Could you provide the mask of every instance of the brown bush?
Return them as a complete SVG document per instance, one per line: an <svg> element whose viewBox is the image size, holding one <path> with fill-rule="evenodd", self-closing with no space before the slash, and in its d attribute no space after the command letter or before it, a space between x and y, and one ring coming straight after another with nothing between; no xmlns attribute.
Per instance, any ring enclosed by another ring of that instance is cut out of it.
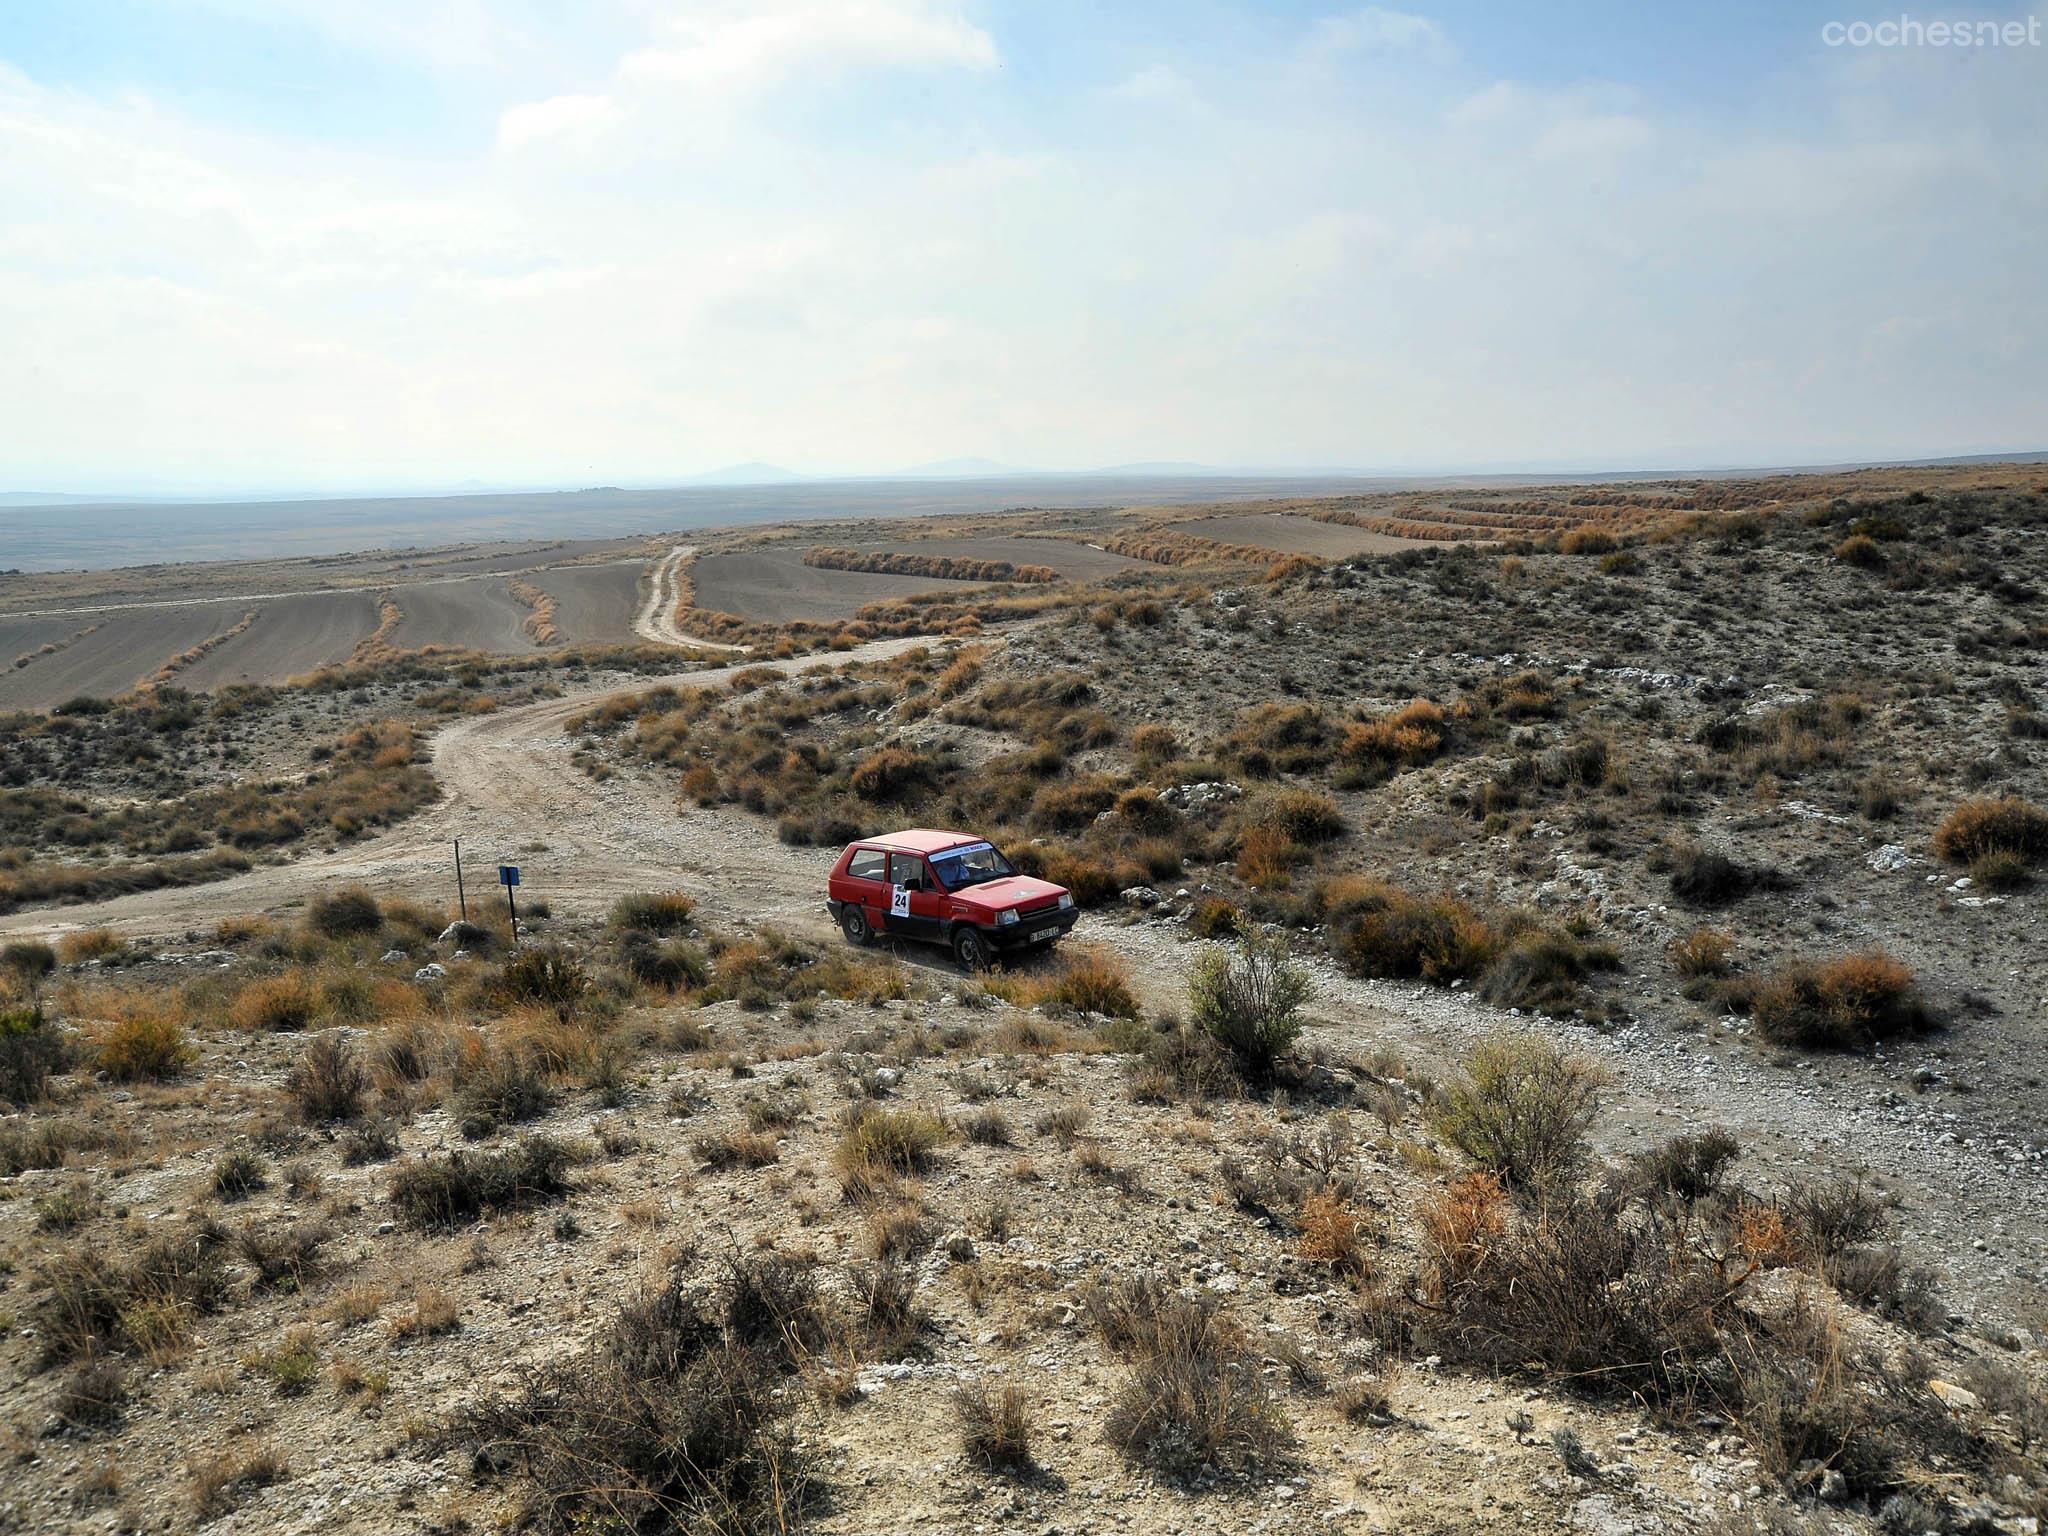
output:
<svg viewBox="0 0 2048 1536"><path fill-rule="evenodd" d="M1451 895L1417 896L1384 884L1372 883L1347 891L1343 910L1330 920L1341 923L1337 935L1338 957L1357 975L1403 979L1416 978L1440 984L1476 976L1491 964L1504 942L1498 931L1468 904Z"/></svg>
<svg viewBox="0 0 2048 1536"><path fill-rule="evenodd" d="M959 1420L963 1451L971 1462L986 1469L1017 1476L1030 1472L1034 1464L1030 1449L1031 1423L1026 1397L1013 1382L998 1387L985 1383L957 1390L953 1400Z"/></svg>
<svg viewBox="0 0 2048 1536"><path fill-rule="evenodd" d="M116 1021L96 1038L95 1053L100 1068L117 1081L161 1081L178 1077L196 1056L181 1025L175 1019L154 1012L137 1010Z"/></svg>
<svg viewBox="0 0 2048 1536"><path fill-rule="evenodd" d="M1884 1039L1931 1030L1937 1023L1921 997L1911 970L1879 949L1844 956L1821 964L1796 963L1780 970L1756 989L1750 1002L1758 1032L1774 1043L1806 1049L1863 1050Z"/></svg>
<svg viewBox="0 0 2048 1536"><path fill-rule="evenodd" d="M302 1119L313 1125L357 1119L361 1112L362 1100L369 1087L369 1077L344 1035L337 1031L317 1036L305 1046L287 1074L285 1087Z"/></svg>
<svg viewBox="0 0 2048 1536"><path fill-rule="evenodd" d="M244 985L229 1008L229 1018L237 1028L250 1031L285 1032L304 1030L317 1022L321 1011L321 997L304 972L291 970L274 976L256 979Z"/></svg>
<svg viewBox="0 0 2048 1536"><path fill-rule="evenodd" d="M1444 710L1432 701L1418 698L1394 711L1370 721L1353 724L1346 730L1339 747L1340 755L1351 762L1381 770L1420 764L1437 756L1444 747Z"/></svg>
<svg viewBox="0 0 2048 1536"><path fill-rule="evenodd" d="M1990 854L2009 853L2031 862L2048 853L2048 810L2016 796L1974 798L1957 805L1945 818L1934 835L1933 850L1943 861L1965 865Z"/></svg>
<svg viewBox="0 0 2048 1536"><path fill-rule="evenodd" d="M1836 545L1833 551L1834 558L1843 564L1861 568L1876 568L1884 566L1888 560L1880 544L1865 534L1853 534Z"/></svg>

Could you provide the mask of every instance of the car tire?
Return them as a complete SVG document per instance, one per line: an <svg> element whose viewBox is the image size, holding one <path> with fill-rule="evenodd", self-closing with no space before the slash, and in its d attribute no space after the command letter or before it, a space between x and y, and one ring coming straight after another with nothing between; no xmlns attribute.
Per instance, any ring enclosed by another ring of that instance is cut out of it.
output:
<svg viewBox="0 0 2048 1536"><path fill-rule="evenodd" d="M993 952L988 942L978 930L969 926L961 926L955 930L952 945L954 956L966 971L973 973L989 970L993 963Z"/></svg>
<svg viewBox="0 0 2048 1536"><path fill-rule="evenodd" d="M847 940L855 946L865 946L873 934L862 909L854 905L848 905L842 909L840 921L842 931Z"/></svg>

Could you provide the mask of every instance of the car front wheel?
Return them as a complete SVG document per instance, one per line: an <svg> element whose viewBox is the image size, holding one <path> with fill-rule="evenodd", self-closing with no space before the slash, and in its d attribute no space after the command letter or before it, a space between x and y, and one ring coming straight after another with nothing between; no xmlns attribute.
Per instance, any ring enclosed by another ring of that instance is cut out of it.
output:
<svg viewBox="0 0 2048 1536"><path fill-rule="evenodd" d="M871 930L863 911L859 906L849 905L842 909L840 924L843 933L849 942L857 946L865 945L871 937Z"/></svg>
<svg viewBox="0 0 2048 1536"><path fill-rule="evenodd" d="M981 933L970 927L962 927L956 930L953 941L954 954L963 968L970 972L979 972L989 969L992 959L992 952L987 941Z"/></svg>

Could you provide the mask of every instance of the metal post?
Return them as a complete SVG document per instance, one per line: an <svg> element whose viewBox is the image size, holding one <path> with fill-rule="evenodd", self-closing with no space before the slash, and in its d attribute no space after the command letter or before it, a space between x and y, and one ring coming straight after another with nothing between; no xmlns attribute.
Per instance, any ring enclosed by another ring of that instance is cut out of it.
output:
<svg viewBox="0 0 2048 1536"><path fill-rule="evenodd" d="M514 948L518 947L519 938L517 928L516 902L514 895L514 886L508 882L505 886L511 925L511 942Z"/></svg>
<svg viewBox="0 0 2048 1536"><path fill-rule="evenodd" d="M454 839L455 866L458 883L458 891L461 919L467 924L468 917L460 848L460 837Z"/></svg>

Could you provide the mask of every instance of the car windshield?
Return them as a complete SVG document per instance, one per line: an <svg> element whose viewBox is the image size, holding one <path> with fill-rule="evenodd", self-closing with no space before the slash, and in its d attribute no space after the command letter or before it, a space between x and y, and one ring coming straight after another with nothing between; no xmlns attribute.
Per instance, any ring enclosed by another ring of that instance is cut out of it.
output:
<svg viewBox="0 0 2048 1536"><path fill-rule="evenodd" d="M991 844L981 843L944 851L931 857L931 865L938 879L947 890L954 890L1011 876L1016 872L1002 854Z"/></svg>

